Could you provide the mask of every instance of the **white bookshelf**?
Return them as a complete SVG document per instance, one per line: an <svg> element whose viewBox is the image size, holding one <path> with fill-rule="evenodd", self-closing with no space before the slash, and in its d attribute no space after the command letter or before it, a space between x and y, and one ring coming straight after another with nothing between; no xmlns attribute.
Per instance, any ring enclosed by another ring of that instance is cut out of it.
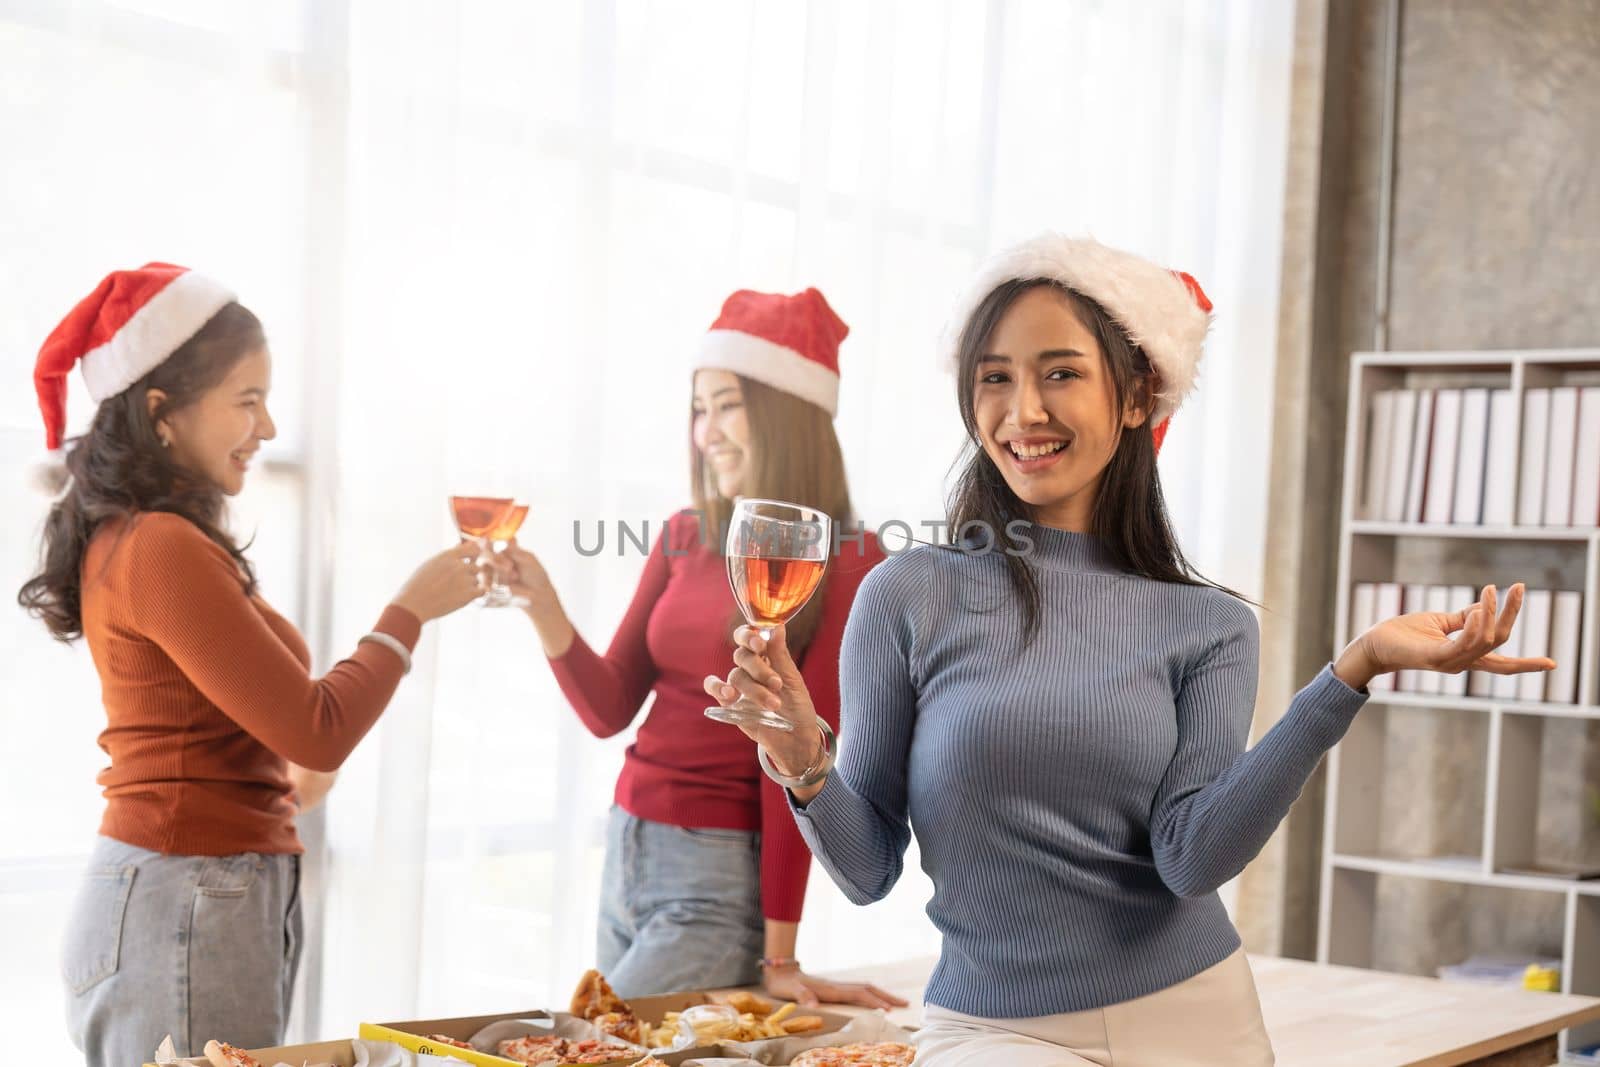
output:
<svg viewBox="0 0 1600 1067"><path fill-rule="evenodd" d="M1524 390L1565 385L1600 385L1600 349L1538 351L1357 353L1351 363L1342 492L1335 653L1350 639L1352 594L1357 583L1384 582L1474 585L1526 580L1531 588L1577 589L1582 595L1577 703L1565 704L1377 690L1340 745L1330 754L1323 845L1317 958L1324 963L1373 967L1381 878L1402 878L1557 896L1564 907L1562 991L1600 996L1600 880L1576 881L1506 871L1536 860L1541 749L1545 723L1553 719L1600 719L1600 529L1585 527L1446 525L1380 521L1363 514L1368 416L1375 393L1396 388L1510 388L1517 427L1512 440L1521 443ZM1398 769L1385 767L1390 715L1459 715L1462 728L1485 732L1483 811L1477 849L1466 855L1405 857L1381 854L1379 825L1386 779ZM1600 1041L1600 1024L1563 1033L1561 1049Z"/></svg>

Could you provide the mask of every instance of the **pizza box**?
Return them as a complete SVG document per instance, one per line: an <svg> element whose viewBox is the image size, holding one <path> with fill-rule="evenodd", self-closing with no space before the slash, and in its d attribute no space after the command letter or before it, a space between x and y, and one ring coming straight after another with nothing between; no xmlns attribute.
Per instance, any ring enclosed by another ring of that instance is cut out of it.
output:
<svg viewBox="0 0 1600 1067"><path fill-rule="evenodd" d="M361 1023L358 1034L362 1039L390 1041L414 1051L455 1058L484 1067L525 1067L516 1061L493 1054L458 1048L428 1040L429 1035L441 1035L464 1041L491 1024L506 1020L535 1019L551 1019L553 1015L543 1010L527 1011L480 1016L384 1023ZM670 1053L658 1053L657 1060L674 1067L692 1059L716 1055L716 1047L697 1047ZM620 1065L633 1064L646 1055L642 1052L609 1062ZM661 1008L662 1012L675 1009Z"/></svg>
<svg viewBox="0 0 1600 1067"><path fill-rule="evenodd" d="M266 1067L272 1067L280 1063L288 1063L298 1067L304 1064L333 1064L337 1067L355 1067L356 1055L351 1040L344 1040L247 1050L250 1055ZM168 1065L181 1065L185 1067L210 1067L210 1061L203 1055L169 1061ZM158 1067L153 1063L146 1063L143 1067Z"/></svg>

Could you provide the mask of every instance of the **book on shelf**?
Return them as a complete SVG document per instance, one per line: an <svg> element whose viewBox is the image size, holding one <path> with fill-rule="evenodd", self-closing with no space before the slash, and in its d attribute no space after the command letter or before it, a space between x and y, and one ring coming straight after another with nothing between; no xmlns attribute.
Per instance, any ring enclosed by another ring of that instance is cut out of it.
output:
<svg viewBox="0 0 1600 1067"><path fill-rule="evenodd" d="M1427 484L1428 464L1431 453L1430 445L1433 423L1435 391L1430 389L1416 391L1416 416L1413 433L1406 493L1405 513L1402 520L1409 523L1421 523L1424 512L1424 503Z"/></svg>
<svg viewBox="0 0 1600 1067"><path fill-rule="evenodd" d="M1422 521L1431 524L1450 524L1454 513L1454 495L1457 479L1457 460L1461 443L1460 436L1463 396L1460 389L1439 389L1434 396L1434 405L1422 516Z"/></svg>
<svg viewBox="0 0 1600 1067"><path fill-rule="evenodd" d="M1556 661L1556 667L1545 677L1545 700L1552 703L1575 704L1579 701L1578 690L1582 594L1575 591L1555 591L1552 598L1551 619L1549 634L1549 656Z"/></svg>
<svg viewBox="0 0 1600 1067"><path fill-rule="evenodd" d="M1519 654L1524 657L1544 657L1549 655L1552 596L1548 590L1527 590L1515 628L1522 631ZM1547 676L1546 672L1535 671L1517 675L1517 699L1530 702L1544 702Z"/></svg>
<svg viewBox="0 0 1600 1067"><path fill-rule="evenodd" d="M1372 396L1367 420L1366 451L1364 459L1362 515L1370 519L1380 519L1384 517L1389 459L1392 447L1394 424L1394 409L1399 392L1385 389Z"/></svg>
<svg viewBox="0 0 1600 1067"><path fill-rule="evenodd" d="M1551 393L1550 389L1529 389L1524 394L1521 430L1521 457L1517 515L1517 524L1527 526L1540 525L1544 514L1544 500Z"/></svg>
<svg viewBox="0 0 1600 1067"><path fill-rule="evenodd" d="M1488 389L1476 388L1461 391L1459 451L1456 461L1456 480L1452 513L1449 521L1459 524L1476 525L1483 521L1483 503L1487 458L1486 452L1491 393Z"/></svg>
<svg viewBox="0 0 1600 1067"><path fill-rule="evenodd" d="M1510 389L1495 389L1490 392L1482 506L1482 524L1493 526L1510 526L1514 524L1516 509L1517 437L1517 415L1514 395Z"/></svg>
<svg viewBox="0 0 1600 1067"><path fill-rule="evenodd" d="M1418 393L1410 390L1399 390L1392 393L1393 409L1386 468L1382 512L1378 517L1387 522L1399 522L1405 520L1406 498L1410 474L1412 444L1414 439L1418 399Z"/></svg>
<svg viewBox="0 0 1600 1067"><path fill-rule="evenodd" d="M1577 441L1578 389L1570 387L1550 389L1549 424L1543 509L1543 525L1564 527L1572 524L1573 478Z"/></svg>
<svg viewBox="0 0 1600 1067"><path fill-rule="evenodd" d="M1572 496L1571 525L1581 527L1600 527L1600 387L1589 386L1580 390Z"/></svg>

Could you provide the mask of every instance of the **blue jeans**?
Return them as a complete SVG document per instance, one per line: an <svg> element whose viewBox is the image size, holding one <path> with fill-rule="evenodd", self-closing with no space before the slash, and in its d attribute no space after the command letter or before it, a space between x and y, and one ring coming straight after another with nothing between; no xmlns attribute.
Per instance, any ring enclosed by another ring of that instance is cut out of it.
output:
<svg viewBox="0 0 1600 1067"><path fill-rule="evenodd" d="M754 832L685 828L642 820L615 806L609 817L597 943L597 965L620 996L629 997L669 992L756 984L760 977L759 959L764 947L764 925L760 896L760 835Z"/></svg>
<svg viewBox="0 0 1600 1067"><path fill-rule="evenodd" d="M99 836L69 919L62 955L69 1033L90 1067L128 1067L149 1061L163 1036L172 1035L179 1056L200 1055L207 1040L214 1038L247 1048L281 1045L302 941L298 855L247 853L217 857L165 855Z"/></svg>

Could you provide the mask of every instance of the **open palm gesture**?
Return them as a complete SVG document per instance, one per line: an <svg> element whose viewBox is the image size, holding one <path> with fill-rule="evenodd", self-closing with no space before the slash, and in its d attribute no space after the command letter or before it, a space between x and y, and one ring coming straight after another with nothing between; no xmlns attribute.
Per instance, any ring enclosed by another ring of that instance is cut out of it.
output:
<svg viewBox="0 0 1600 1067"><path fill-rule="evenodd" d="M1407 668L1455 674L1468 670L1504 675L1553 670L1555 662L1545 657L1508 657L1495 652L1510 636L1523 601L1525 588L1520 582L1509 589L1503 609L1498 608L1496 587L1485 586L1479 601L1454 613L1416 612L1384 620L1354 639L1341 657L1338 673L1347 680L1345 668L1363 685L1375 675Z"/></svg>

